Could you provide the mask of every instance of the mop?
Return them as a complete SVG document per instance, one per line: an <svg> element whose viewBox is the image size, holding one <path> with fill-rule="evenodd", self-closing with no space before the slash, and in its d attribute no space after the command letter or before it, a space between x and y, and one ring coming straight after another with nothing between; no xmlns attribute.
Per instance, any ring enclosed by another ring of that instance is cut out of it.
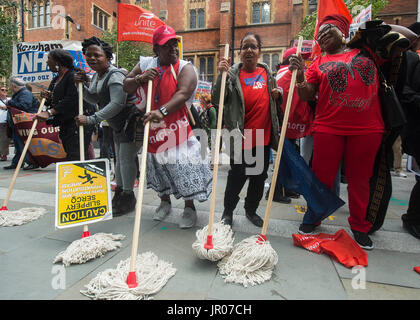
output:
<svg viewBox="0 0 420 320"><path fill-rule="evenodd" d="M127 299L134 300L149 299L151 295L160 291L170 278L175 275L176 270L171 264L158 259L157 256L150 252L138 254L138 245L140 229L142 206L148 143L150 122L147 122L144 130L143 145L143 149L141 157L139 182L135 221L134 226L131 253L131 257L119 263L116 269L109 269L99 274L94 278L85 286L86 290L80 290L81 293L93 299L99 299L104 300L113 299ZM148 85L146 113L150 112L153 82L149 80Z"/></svg>
<svg viewBox="0 0 420 320"><path fill-rule="evenodd" d="M98 257L102 257L106 252L115 250L121 246L120 240L124 239L126 236L119 234L115 235L111 234L100 233L93 235L90 234L86 223L83 227L83 232L81 238L71 243L65 251L59 253L55 258L53 263L62 262L65 266L69 266L71 264L81 264ZM84 146L84 129L82 125L79 125L80 162L85 160ZM79 115L83 115L83 84L79 83L78 87L79 99Z"/></svg>
<svg viewBox="0 0 420 320"><path fill-rule="evenodd" d="M245 286L260 284L271 279L273 270L278 261L278 256L276 252L272 247L267 239L266 234L270 214L271 206L275 188L270 188L268 200L266 208L263 227L260 235L249 237L234 246L232 253L221 260L218 264L220 274L224 277L225 282L230 282L241 284ZM271 185L275 186L279 168L281 157L287 126L290 109L295 85L297 71L293 70L286 107L281 130L280 139L277 152ZM303 38L300 36L296 52L300 55Z"/></svg>
<svg viewBox="0 0 420 320"><path fill-rule="evenodd" d="M208 226L196 232L197 240L191 245L199 259L207 259L211 261L218 261L231 252L233 248L233 233L230 226L220 222L213 225L215 207L216 197L216 191L219 157L220 141L223 112L224 96L227 72L222 72L221 87L221 91L219 101L219 109L215 145L213 150L214 154L213 160L214 166L213 170L212 193ZM227 59L229 50L229 44L225 45L224 57Z"/></svg>
<svg viewBox="0 0 420 320"><path fill-rule="evenodd" d="M47 211L46 209L33 207L18 209L20 210L12 211L8 210L7 205L10 198L15 183L27 151L29 147L33 135L39 120L35 118L25 144L17 165L13 176L5 199L3 205L0 209L0 226L15 226L24 224L37 219L44 215ZM37 114L41 112L44 106L45 102L45 98L42 98Z"/></svg>

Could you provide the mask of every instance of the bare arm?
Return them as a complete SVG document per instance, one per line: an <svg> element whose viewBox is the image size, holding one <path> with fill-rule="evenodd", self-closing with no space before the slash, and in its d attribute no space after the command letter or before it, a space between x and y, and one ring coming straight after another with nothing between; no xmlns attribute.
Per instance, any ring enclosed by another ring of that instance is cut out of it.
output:
<svg viewBox="0 0 420 320"><path fill-rule="evenodd" d="M127 76L124 81L123 83L123 87L124 91L130 94L132 94L136 92L138 87L145 83L146 83L150 80L154 80L159 74L156 68L152 68L147 70L143 73L140 67L140 63L138 63Z"/></svg>
<svg viewBox="0 0 420 320"><path fill-rule="evenodd" d="M302 58L295 55L291 55L289 69L291 71L297 70L296 79L296 84L298 91L299 96L301 100L306 101L311 101L315 100L316 94L318 90L318 86L314 84L306 82L304 70L304 63Z"/></svg>

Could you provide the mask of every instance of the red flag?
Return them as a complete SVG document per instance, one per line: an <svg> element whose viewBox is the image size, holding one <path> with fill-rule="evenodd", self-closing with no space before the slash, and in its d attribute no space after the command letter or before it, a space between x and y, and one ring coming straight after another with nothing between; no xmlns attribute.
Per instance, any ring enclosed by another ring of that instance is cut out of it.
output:
<svg viewBox="0 0 420 320"><path fill-rule="evenodd" d="M352 22L352 17L346 5L343 0L318 0L317 18L315 30L314 35L314 45L312 51L312 60L321 55L321 51L319 45L315 40L318 32L319 26L319 22L323 20L326 16L334 14L342 14L347 18L350 23Z"/></svg>
<svg viewBox="0 0 420 320"><path fill-rule="evenodd" d="M66 160L66 155L59 136L59 128L48 125L44 122L39 121L36 127L27 152L34 162L36 162L42 169L52 163L60 162ZM12 107L9 107L15 127L17 133L24 145L25 144L32 126L34 118L37 115L33 113L27 113Z"/></svg>
<svg viewBox="0 0 420 320"><path fill-rule="evenodd" d="M135 5L132 5L119 3L118 6L117 42L126 41L134 41L152 43L152 38L154 30L158 27L165 24L151 12Z"/></svg>

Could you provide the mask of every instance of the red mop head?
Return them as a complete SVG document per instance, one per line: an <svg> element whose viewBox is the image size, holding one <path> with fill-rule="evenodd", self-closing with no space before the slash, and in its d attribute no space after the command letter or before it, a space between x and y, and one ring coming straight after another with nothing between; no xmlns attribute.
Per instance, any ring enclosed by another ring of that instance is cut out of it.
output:
<svg viewBox="0 0 420 320"><path fill-rule="evenodd" d="M267 241L266 235L260 234L260 236L258 238L257 243L261 245L262 244Z"/></svg>
<svg viewBox="0 0 420 320"><path fill-rule="evenodd" d="M208 235L207 238L207 240L205 244L204 243L204 248L208 250L212 249L214 248L212 239L212 235Z"/></svg>
<svg viewBox="0 0 420 320"><path fill-rule="evenodd" d="M7 211L8 210L6 206L4 206L0 208L0 211Z"/></svg>
<svg viewBox="0 0 420 320"><path fill-rule="evenodd" d="M138 286L138 285L136 277L136 273L134 270L133 272L129 272L127 277L127 281L126 281L129 288L134 288Z"/></svg>

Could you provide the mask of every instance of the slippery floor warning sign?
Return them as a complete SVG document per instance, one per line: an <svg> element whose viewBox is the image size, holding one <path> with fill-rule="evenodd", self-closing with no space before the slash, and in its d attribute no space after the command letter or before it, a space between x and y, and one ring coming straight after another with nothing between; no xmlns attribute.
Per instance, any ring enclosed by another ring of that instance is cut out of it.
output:
<svg viewBox="0 0 420 320"><path fill-rule="evenodd" d="M98 160L66 162L57 163L56 176L57 180L56 187L56 212L55 227L59 229L71 227L111 219L112 213L109 172L109 164L108 159L100 159Z"/></svg>

